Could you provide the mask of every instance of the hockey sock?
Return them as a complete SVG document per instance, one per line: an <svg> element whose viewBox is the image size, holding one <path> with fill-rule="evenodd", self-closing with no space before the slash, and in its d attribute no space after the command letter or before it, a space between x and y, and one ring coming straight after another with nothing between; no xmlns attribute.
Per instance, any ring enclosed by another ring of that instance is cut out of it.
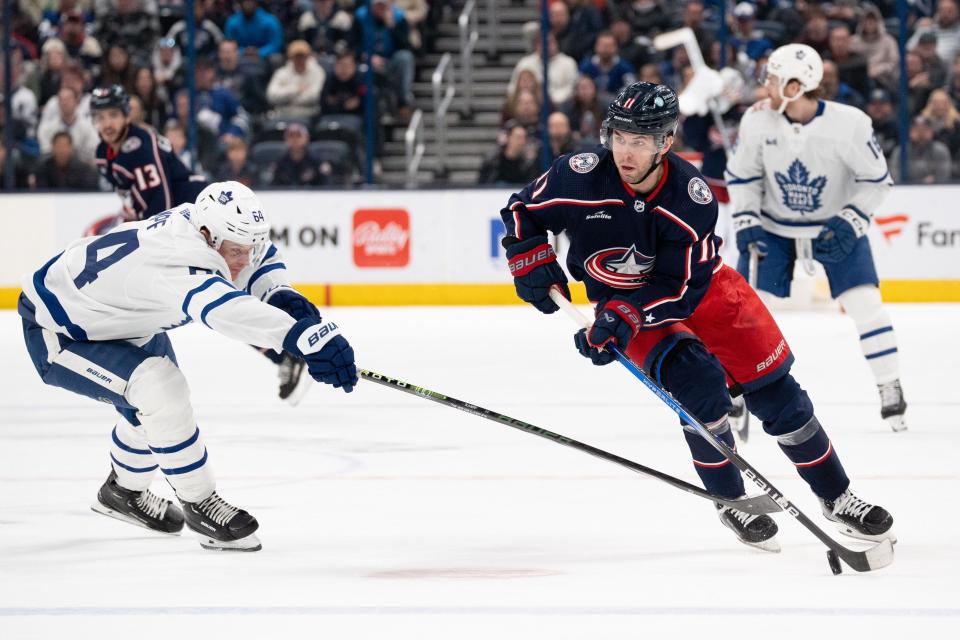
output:
<svg viewBox="0 0 960 640"><path fill-rule="evenodd" d="M743 480L738 469L725 457L698 434L684 427L684 435L692 455L694 467L704 486L710 492L723 497L735 498L744 495L745 491ZM725 417L718 423L704 425L715 435L732 449L736 449L733 434Z"/></svg>
<svg viewBox="0 0 960 640"><path fill-rule="evenodd" d="M878 385L899 379L899 360L896 336L889 314L882 304L880 292L876 286L859 286L844 292L837 299L854 322L860 337L860 346Z"/></svg>
<svg viewBox="0 0 960 640"><path fill-rule="evenodd" d="M112 465L117 475L117 482L124 488L136 491L141 491L149 487L158 466L147 444L145 435L142 428L136 427L126 420L121 418L112 432L110 454Z"/></svg>
<svg viewBox="0 0 960 640"><path fill-rule="evenodd" d="M804 426L792 432L777 436L779 446L796 467L799 474L808 484L816 495L825 499L832 500L844 492L849 485L849 480L827 434L814 415Z"/></svg>

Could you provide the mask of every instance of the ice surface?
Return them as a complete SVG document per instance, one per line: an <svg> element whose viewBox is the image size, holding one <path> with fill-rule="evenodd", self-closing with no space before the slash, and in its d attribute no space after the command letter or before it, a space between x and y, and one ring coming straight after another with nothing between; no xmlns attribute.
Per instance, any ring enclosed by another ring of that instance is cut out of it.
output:
<svg viewBox="0 0 960 640"><path fill-rule="evenodd" d="M741 546L719 522L709 503L592 457L485 420L366 382L349 395L316 385L295 410L276 400L275 368L252 350L194 325L171 332L224 497L258 517L263 551L252 555L203 552L191 534L168 538L92 513L88 507L108 471L107 447L114 416L112 408L42 384L29 362L14 312L0 312L0 360L5 370L0 395L0 638L364 638L690 638L702 632L713 638L892 638L956 638L960 622L957 496L960 435L958 380L960 305L896 305L889 307L899 334L910 431L895 435L880 421L877 395L850 320L834 312L783 312L778 318L798 358L794 371L811 396L861 496L884 504L896 516L899 541L893 566L874 573L830 575L823 546L784 513L778 516L782 554L765 554ZM339 308L328 310L355 346L360 365L535 423L697 483L677 421L641 384L616 364L596 369L574 351L570 320L518 306L493 308ZM741 452L816 521L826 527L813 498L773 442L758 431ZM154 490L172 495L159 480Z"/></svg>

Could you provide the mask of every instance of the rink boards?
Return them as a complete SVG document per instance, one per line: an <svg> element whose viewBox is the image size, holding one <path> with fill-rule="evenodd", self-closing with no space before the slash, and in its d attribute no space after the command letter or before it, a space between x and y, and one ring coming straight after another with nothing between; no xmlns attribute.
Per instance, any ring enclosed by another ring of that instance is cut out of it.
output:
<svg viewBox="0 0 960 640"><path fill-rule="evenodd" d="M319 305L505 304L518 302L498 243L504 231L498 212L511 194L507 189L477 190L382 191L264 191L260 194L270 216L274 242L281 249L293 282ZM960 186L896 187L877 213L869 231L886 301L960 301L960 222L956 214ZM0 196L4 262L0 266L0 308L14 307L20 280L99 219L118 211L119 200L113 193L91 194L36 194ZM726 211L721 211L720 234L726 227ZM729 241L724 258L734 259ZM573 292L583 301L582 287Z"/></svg>

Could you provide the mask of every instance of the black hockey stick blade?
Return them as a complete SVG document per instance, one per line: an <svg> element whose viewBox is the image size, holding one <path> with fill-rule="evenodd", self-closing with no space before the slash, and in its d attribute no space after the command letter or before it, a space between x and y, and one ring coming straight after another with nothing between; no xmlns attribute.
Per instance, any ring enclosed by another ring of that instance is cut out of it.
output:
<svg viewBox="0 0 960 640"><path fill-rule="evenodd" d="M586 453L595 457L614 463L638 473L664 482L674 487L704 499L748 513L758 515L781 511L782 507L769 495L763 494L737 499L729 499L714 495L701 488L656 470L576 440L503 414L456 399L428 389L358 367L359 376L366 380L484 418Z"/></svg>

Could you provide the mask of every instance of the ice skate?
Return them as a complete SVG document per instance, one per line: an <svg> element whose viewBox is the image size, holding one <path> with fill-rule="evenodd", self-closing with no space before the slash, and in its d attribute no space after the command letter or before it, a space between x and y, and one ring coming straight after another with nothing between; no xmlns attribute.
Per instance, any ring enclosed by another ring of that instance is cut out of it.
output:
<svg viewBox="0 0 960 640"><path fill-rule="evenodd" d="M279 398L293 406L297 406L308 390L312 379L307 372L305 361L288 353L284 353L283 358L278 366L279 386Z"/></svg>
<svg viewBox="0 0 960 640"><path fill-rule="evenodd" d="M254 534L259 525L256 519L245 511L231 505L223 499L214 491L210 496L196 503L182 502L187 527L199 535L201 546L206 549L216 550L257 551L261 549L260 541Z"/></svg>
<svg viewBox="0 0 960 640"><path fill-rule="evenodd" d="M112 468L109 476L97 493L97 502L90 507L94 511L125 522L170 535L179 535L184 525L184 516L182 511L170 501L160 497L147 490L137 491L127 489L117 484L117 473Z"/></svg>
<svg viewBox="0 0 960 640"><path fill-rule="evenodd" d="M781 548L775 537L778 528L774 520L768 515L754 515L718 504L716 506L721 522L736 534L740 542L752 547L765 551L776 553L780 552Z"/></svg>
<svg viewBox="0 0 960 640"><path fill-rule="evenodd" d="M907 427L904 416L907 405L905 401L899 379L888 383L878 385L881 401L881 416L890 426L894 432L905 431Z"/></svg>
<svg viewBox="0 0 960 640"><path fill-rule="evenodd" d="M732 407L728 415L728 423L740 442L745 443L749 440L750 415L746 408L743 395L731 398Z"/></svg>
<svg viewBox="0 0 960 640"><path fill-rule="evenodd" d="M828 500L820 499L821 507L824 515L827 519L836 523L839 530L846 535L863 540L878 541L886 539L896 542L896 537L892 531L893 519L892 515L880 506L870 504L860 499L848 489L835 500Z"/></svg>

